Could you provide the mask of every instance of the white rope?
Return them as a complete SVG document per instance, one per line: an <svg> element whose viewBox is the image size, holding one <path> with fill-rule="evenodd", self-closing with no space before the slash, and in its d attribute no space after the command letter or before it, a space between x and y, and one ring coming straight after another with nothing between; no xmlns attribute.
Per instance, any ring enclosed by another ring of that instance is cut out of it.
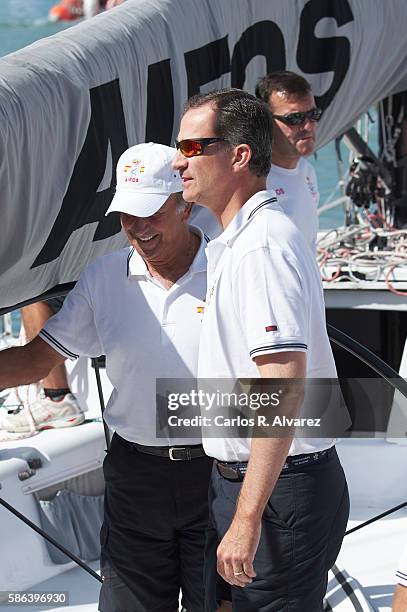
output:
<svg viewBox="0 0 407 612"><path fill-rule="evenodd" d="M317 260L321 270L322 278L326 281L334 283L350 280L354 282L360 282L385 280L387 286L390 291L397 293L393 285L396 270L407 268L407 229L395 229L391 227L374 227L374 220L378 216L359 213L358 218L359 224L338 228L331 230L317 241ZM387 244L384 249L370 248L371 242L376 236L386 240ZM383 218L378 220L383 224ZM363 274L363 280L358 275Z"/></svg>

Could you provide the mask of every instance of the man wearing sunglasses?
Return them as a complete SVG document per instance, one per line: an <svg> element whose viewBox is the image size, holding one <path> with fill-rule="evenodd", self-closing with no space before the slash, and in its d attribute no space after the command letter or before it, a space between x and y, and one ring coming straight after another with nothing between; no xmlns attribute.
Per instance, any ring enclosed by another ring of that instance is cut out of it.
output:
<svg viewBox="0 0 407 612"><path fill-rule="evenodd" d="M318 266L302 235L278 204L274 192L266 190L266 179L270 170L272 139L272 118L266 106L253 96L241 90L225 89L195 96L186 103L176 144L179 152L173 164L182 177L184 200L201 203L217 216L224 233L207 244L208 287L199 348L198 375L200 381L228 380L234 385L237 379L286 378L288 383L305 378L336 378L336 370L325 326L325 313ZM346 481L331 438L297 437L248 437L233 431L229 438L222 428L207 430L203 428L203 442L206 453L216 459L209 492L209 519L205 565L207 612L214 612L221 599L223 611L233 603L233 612L322 612L328 571L337 557L345 530L349 508ZM293 391L291 408L299 409L302 395ZM221 414L222 406L218 407L206 416Z"/></svg>
<svg viewBox="0 0 407 612"><path fill-rule="evenodd" d="M267 188L275 190L279 201L283 209L298 227L311 247L315 252L318 226L317 209L319 198L318 186L314 167L304 158L314 153L317 124L322 115L322 111L316 107L310 84L302 76L290 71L276 71L267 75L259 80L256 86L256 96L268 105L273 117L272 165L267 180Z"/></svg>

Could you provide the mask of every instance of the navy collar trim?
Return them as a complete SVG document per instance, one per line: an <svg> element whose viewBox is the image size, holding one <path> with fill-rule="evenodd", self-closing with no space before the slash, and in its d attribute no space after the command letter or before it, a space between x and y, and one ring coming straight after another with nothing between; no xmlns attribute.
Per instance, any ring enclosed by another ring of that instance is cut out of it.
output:
<svg viewBox="0 0 407 612"><path fill-rule="evenodd" d="M134 252L134 247L131 247L131 248L127 257L127 277L129 277L130 271L129 267L130 265L130 260Z"/></svg>
<svg viewBox="0 0 407 612"><path fill-rule="evenodd" d="M248 220L250 220L259 210L265 206L266 206L271 203L276 203L277 201L277 197L272 197L259 204L259 205L252 210L248 217Z"/></svg>

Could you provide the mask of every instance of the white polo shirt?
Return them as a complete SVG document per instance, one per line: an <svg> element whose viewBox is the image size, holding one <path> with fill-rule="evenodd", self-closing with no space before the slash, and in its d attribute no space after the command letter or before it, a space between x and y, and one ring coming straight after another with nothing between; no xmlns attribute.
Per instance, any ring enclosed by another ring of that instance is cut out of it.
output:
<svg viewBox="0 0 407 612"><path fill-rule="evenodd" d="M303 237L292 222L282 211L273 192L261 191L250 198L221 235L207 245L208 271L208 290L200 344L198 372L199 378L246 378L259 377L259 371L253 359L258 356L276 352L297 351L307 352L307 377L324 378L336 378L336 370L332 352L326 330L323 294L318 267ZM247 460L250 452L250 439L222 438L204 438L204 447L209 455L225 461ZM289 454L301 454L329 448L333 443L332 439L305 439L295 438Z"/></svg>
<svg viewBox="0 0 407 612"><path fill-rule="evenodd" d="M267 179L267 189L275 191L279 202L283 210L290 218L298 228L315 254L318 225L318 220L317 209L319 201L319 195L316 175L313 166L305 158L301 157L295 169L288 169L272 164Z"/></svg>
<svg viewBox="0 0 407 612"><path fill-rule="evenodd" d="M200 438L156 438L156 378L196 378L199 340L206 287L206 273L205 240L199 229L193 228L201 237L201 245L188 272L168 290L150 275L144 261L133 248L126 248L98 258L85 269L75 287L68 295L61 310L45 324L39 336L65 357L74 359L82 355L92 357L106 354L106 373L114 388L106 407L105 418L108 425L127 440L146 445L199 444Z"/></svg>

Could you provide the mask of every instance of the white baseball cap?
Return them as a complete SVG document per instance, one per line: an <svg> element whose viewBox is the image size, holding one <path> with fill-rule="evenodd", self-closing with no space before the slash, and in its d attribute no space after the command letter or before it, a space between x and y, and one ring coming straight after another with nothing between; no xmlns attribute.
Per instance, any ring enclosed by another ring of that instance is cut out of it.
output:
<svg viewBox="0 0 407 612"><path fill-rule="evenodd" d="M136 145L126 150L119 159L116 172L117 179L116 192L106 214L113 212L121 212L140 217L149 217L161 208L171 194L182 191L182 182L178 171L172 168L172 163L177 149L160 144L150 142Z"/></svg>

